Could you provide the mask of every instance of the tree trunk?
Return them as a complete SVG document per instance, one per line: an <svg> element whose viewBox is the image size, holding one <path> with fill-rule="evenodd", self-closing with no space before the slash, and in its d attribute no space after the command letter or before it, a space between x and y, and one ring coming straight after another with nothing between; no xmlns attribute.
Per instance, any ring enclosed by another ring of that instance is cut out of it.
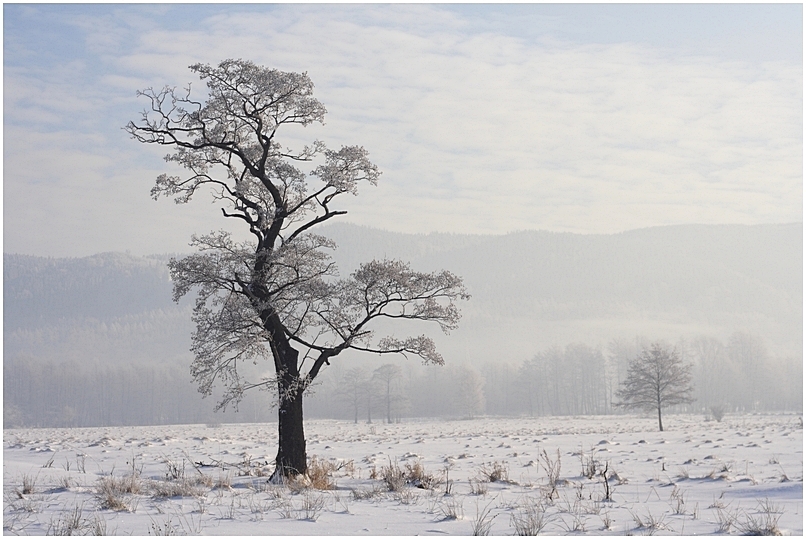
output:
<svg viewBox="0 0 806 539"><path fill-rule="evenodd" d="M660 432L663 432L663 427L661 413L661 406L658 406L657 411L658 409L658 416L659 428Z"/></svg>
<svg viewBox="0 0 806 539"><path fill-rule="evenodd" d="M303 390L287 391L293 382L293 378L289 376L283 376L280 383L286 391L281 391L279 399L278 421L279 431L279 446L276 461L276 469L272 479L278 479L282 477L291 477L303 474L307 471L307 460L303 421Z"/></svg>
<svg viewBox="0 0 806 539"><path fill-rule="evenodd" d="M277 481L285 477L294 477L307 472L307 460L303 421L303 397L304 389L301 385L298 361L299 352L291 346L283 331L283 327L276 313L270 313L262 316L266 327L272 335L271 347L275 362L275 368L277 375L279 409L278 410L279 447L275 462L276 468L270 480Z"/></svg>
<svg viewBox="0 0 806 539"><path fill-rule="evenodd" d="M387 393L386 397L387 405L387 424L391 424L391 392L390 387L391 381L387 381Z"/></svg>

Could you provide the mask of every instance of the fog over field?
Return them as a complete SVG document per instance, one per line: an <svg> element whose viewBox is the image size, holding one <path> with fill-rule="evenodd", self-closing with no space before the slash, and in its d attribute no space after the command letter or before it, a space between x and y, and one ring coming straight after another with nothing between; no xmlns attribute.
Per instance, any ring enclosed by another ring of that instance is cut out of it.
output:
<svg viewBox="0 0 806 539"><path fill-rule="evenodd" d="M695 402L684 409L701 413L718 404L732 411L799 410L802 406L802 225L788 225L659 227L609 235L584 235L535 231L496 236L436 234L409 235L350 225L333 225L325 230L339 245L332 255L345 274L370 258L400 257L422 271L449 268L464 277L473 299L465 304L459 329L446 336L432 330L447 366L423 366L416 359L384 358L358 353L335 359L305 405L310 417L352 418L356 410L340 392L346 372L361 366L368 378L384 363L398 366L393 406L395 417L614 413L614 393L625 374L627 362L651 341L664 340L677 347L686 361L694 364ZM58 259L6 254L4 258L5 336L5 419L10 425L77 426L263 420L273 417L268 393L248 394L239 413L214 414L215 395L203 401L190 380L190 301L173 304L165 255L142 258L117 252L82 258ZM386 415L385 397L368 395L369 402L361 405L361 420ZM467 402L458 378L475 388L475 402Z"/></svg>

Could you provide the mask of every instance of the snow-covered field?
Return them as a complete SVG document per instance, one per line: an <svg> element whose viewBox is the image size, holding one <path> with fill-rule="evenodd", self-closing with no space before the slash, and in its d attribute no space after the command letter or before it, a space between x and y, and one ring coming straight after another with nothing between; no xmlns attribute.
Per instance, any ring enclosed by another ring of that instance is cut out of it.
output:
<svg viewBox="0 0 806 539"><path fill-rule="evenodd" d="M276 451L276 428L274 424L202 425L58 429L17 429L4 431L4 533L9 534L103 533L108 534L361 535L468 534L487 531L495 536L538 531L545 534L730 534L779 530L782 534L803 535L803 423L797 414L726 416L722 422L706 421L702 416L670 415L664 418L668 431L659 433L654 418L633 416L540 418L492 418L456 421L427 420L388 425L315 420L306 422L309 456L317 459L314 469L329 471L335 488L320 491L301 484L282 486L268 484L269 463Z"/></svg>

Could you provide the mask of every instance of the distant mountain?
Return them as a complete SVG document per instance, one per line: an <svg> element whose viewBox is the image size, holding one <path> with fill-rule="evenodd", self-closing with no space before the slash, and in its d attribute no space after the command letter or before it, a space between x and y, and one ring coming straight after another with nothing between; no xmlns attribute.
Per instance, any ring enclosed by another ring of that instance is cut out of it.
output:
<svg viewBox="0 0 806 539"><path fill-rule="evenodd" d="M179 358L189 362L190 333L192 328L188 306L176 306L171 300L172 286L166 265L168 256L137 257L121 253L104 253L82 258L48 258L4 253L3 281L4 295L4 354L7 359L22 356L44 360L73 360L85 363L97 361L103 364L157 362Z"/></svg>
<svg viewBox="0 0 806 539"><path fill-rule="evenodd" d="M83 258L48 258L14 254L4 254L4 331L48 325L65 318L85 318L106 319L145 312L170 305L171 284L166 265L166 259L137 257L121 253L103 253Z"/></svg>
<svg viewBox="0 0 806 539"><path fill-rule="evenodd" d="M461 327L448 338L431 328L445 357L478 363L501 357L520 362L548 345L582 341L596 346L617 337L675 338L703 333L724 337L736 330L750 331L764 339L772 352L800 355L802 348L802 225L695 225L650 228L609 235L592 235L527 231L498 236L440 234L419 235L394 233L348 224L334 224L321 229L340 245L333 255L345 275L362 261L386 257L410 261L413 268L424 270L448 269L464 278L473 298L464 305ZM47 359L65 358L103 361L190 361L189 335L192 330L188 302L178 306L171 302L171 285L165 264L168 256L142 258L119 253L106 253L83 258L46 258L4 253L4 349L6 356L22 355Z"/></svg>
<svg viewBox="0 0 806 539"><path fill-rule="evenodd" d="M448 269L464 277L473 297L458 335L492 352L505 340L504 350L519 350L512 339L523 345L522 352L541 344L560 344L586 340L595 345L619 335L632 336L643 332L650 338L672 338L699 333L713 333L724 336L736 330L746 330L766 338L772 350L796 354L802 350L803 242L801 223L778 225L695 225L658 227L598 236L528 230L501 236L479 236L443 234L405 235L342 224L329 226L325 232L340 245L334 256L345 267L355 268L357 261L386 256L408 260L418 269Z"/></svg>

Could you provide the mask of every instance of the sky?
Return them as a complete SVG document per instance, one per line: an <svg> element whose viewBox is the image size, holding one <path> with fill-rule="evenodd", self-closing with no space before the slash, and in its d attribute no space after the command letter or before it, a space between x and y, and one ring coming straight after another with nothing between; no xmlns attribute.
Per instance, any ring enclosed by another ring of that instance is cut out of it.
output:
<svg viewBox="0 0 806 539"><path fill-rule="evenodd" d="M315 95L328 108L327 122L288 134L289 145L322 139L331 147L362 144L383 173L378 187L363 186L357 197L342 201L343 221L400 232L497 234L534 229L583 233L612 233L657 225L802 222L803 208L803 129L802 6L798 4L618 5L596 4L397 4L393 5L219 4L4 4L3 251L44 256L84 256L109 250L141 254L187 252L189 236L231 226L208 197L183 205L148 196L157 174L177 171L161 159L167 151L133 142L121 128L147 105L136 90L167 85L204 89L187 66L238 57L285 71L307 72L316 85Z"/></svg>

